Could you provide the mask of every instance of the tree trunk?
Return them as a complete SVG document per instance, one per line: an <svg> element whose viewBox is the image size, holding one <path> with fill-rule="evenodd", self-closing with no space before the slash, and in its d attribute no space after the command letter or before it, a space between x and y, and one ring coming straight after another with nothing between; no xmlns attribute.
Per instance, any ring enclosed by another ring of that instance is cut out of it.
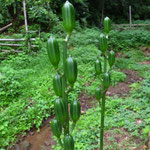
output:
<svg viewBox="0 0 150 150"><path fill-rule="evenodd" d="M104 8L105 0L102 1L101 14L101 18L100 25L102 26L103 25L104 15Z"/></svg>
<svg viewBox="0 0 150 150"><path fill-rule="evenodd" d="M24 15L25 27L27 35L28 33L28 29L27 20L26 7L25 0L23 0L23 3Z"/></svg>

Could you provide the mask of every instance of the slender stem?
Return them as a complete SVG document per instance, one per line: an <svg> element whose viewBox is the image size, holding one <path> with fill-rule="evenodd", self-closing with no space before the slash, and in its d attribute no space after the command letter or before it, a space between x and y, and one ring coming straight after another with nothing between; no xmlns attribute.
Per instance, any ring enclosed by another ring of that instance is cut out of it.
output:
<svg viewBox="0 0 150 150"><path fill-rule="evenodd" d="M107 71L107 51L104 56L104 73L108 72Z"/></svg>
<svg viewBox="0 0 150 150"><path fill-rule="evenodd" d="M70 133L72 134L73 131L76 125L74 122L71 127L71 129Z"/></svg>
<svg viewBox="0 0 150 150"><path fill-rule="evenodd" d="M63 144L60 138L59 137L58 141L60 145L62 148L63 150Z"/></svg>
<svg viewBox="0 0 150 150"><path fill-rule="evenodd" d="M100 136L100 150L103 150L103 146L104 140L103 141L104 131L104 123L105 109L105 104L106 92L103 87L102 99L102 103L101 114L101 121ZM105 53L104 58L104 73L108 72L107 71L107 53Z"/></svg>
<svg viewBox="0 0 150 150"><path fill-rule="evenodd" d="M64 40L63 55L63 70L64 74L63 75L62 86L63 100L64 102L67 115L67 117L66 121L64 125L64 135L70 134L69 133L69 120L68 105L68 100L66 91L67 87L66 74L65 69L66 71L66 67L65 62L67 58L67 47L68 41L70 36L68 35L67 35L65 40Z"/></svg>
<svg viewBox="0 0 150 150"><path fill-rule="evenodd" d="M100 150L103 150L103 142L104 128L104 123L105 109L105 98L106 92L103 92L102 99L102 103L101 116L101 124L100 137Z"/></svg>
<svg viewBox="0 0 150 150"><path fill-rule="evenodd" d="M57 67L56 72L60 75L62 75L59 69Z"/></svg>
<svg viewBox="0 0 150 150"><path fill-rule="evenodd" d="M99 101L99 107L103 106L102 105L101 102L101 98Z"/></svg>
<svg viewBox="0 0 150 150"><path fill-rule="evenodd" d="M98 78L102 83L102 79L101 76L98 76Z"/></svg>

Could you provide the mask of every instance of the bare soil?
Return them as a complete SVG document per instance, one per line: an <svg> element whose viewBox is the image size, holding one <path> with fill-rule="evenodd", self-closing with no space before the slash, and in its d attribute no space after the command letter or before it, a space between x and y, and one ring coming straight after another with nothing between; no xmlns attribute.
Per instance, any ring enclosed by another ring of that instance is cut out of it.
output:
<svg viewBox="0 0 150 150"><path fill-rule="evenodd" d="M47 119L49 120L44 121L42 127L40 128L40 132L37 132L37 130L35 128L28 132L25 138L20 138L20 141L10 150L42 150L43 145L46 150L50 150L52 149L51 146L56 144L56 143L53 139L53 135L51 130L50 127L50 121L53 117L53 116L49 118ZM125 82L120 83L115 87L110 87L107 93L108 96L112 96L117 95L120 97L129 94L130 89L129 85L130 85L135 82L138 82L142 80L142 78L138 76L138 75L135 71L129 70L123 70L123 71L127 76ZM82 110L82 114L83 114L87 111L86 110L96 105L96 99L93 97L89 97L86 93L82 93L79 95L79 99L81 103ZM129 133L128 133L124 131L124 133L119 135L119 134L114 135L114 137L117 143L121 145L123 144L121 144L125 139L127 140L131 139L129 137ZM105 135L106 142L111 135L108 130ZM23 144L27 141L27 142L31 145L23 149ZM121 130L123 130L122 128Z"/></svg>
<svg viewBox="0 0 150 150"><path fill-rule="evenodd" d="M13 150L42 150L43 146L47 149L45 150L50 150L52 145L55 145L56 143L53 139L53 135L51 130L50 127L50 122L53 117L53 116L50 117L46 120L43 122L42 128L41 126L39 133L36 128L31 129L27 134L25 137L20 137L20 141L12 148L10 149ZM26 142L30 143L29 144L29 146L26 145Z"/></svg>
<svg viewBox="0 0 150 150"><path fill-rule="evenodd" d="M121 52L117 52L116 55L117 58L129 58L129 57Z"/></svg>
<svg viewBox="0 0 150 150"><path fill-rule="evenodd" d="M25 141L29 141L27 142L31 143L31 145L30 149L33 150L41 150L43 145L44 146L45 146L46 149L49 150L51 149L51 145L55 145L56 143L53 139L53 135L51 130L50 127L50 120L52 119L48 119L47 124L46 122L44 126L42 126L42 129L41 127L40 132L38 132L35 130L33 131L34 135L31 135L31 134L27 136L24 140Z"/></svg>
<svg viewBox="0 0 150 150"><path fill-rule="evenodd" d="M132 70L127 69L123 69L125 70L121 70L126 74L126 78L124 82L122 82L118 83L115 87L112 86L108 89L107 94L109 96L113 97L114 95L118 95L118 97L121 97L129 94L131 88L128 86L131 85L133 83L142 81L142 78L137 74L138 73Z"/></svg>
<svg viewBox="0 0 150 150"><path fill-rule="evenodd" d="M150 61L144 61L142 62L139 63L142 64L150 65Z"/></svg>
<svg viewBox="0 0 150 150"><path fill-rule="evenodd" d="M107 142L107 145L111 145L115 142L117 143L117 147L126 150L124 149L132 150L136 147L134 145L136 144L137 145L142 142L139 138L133 138L130 134L130 133L126 131L122 128L116 129L116 128L111 130L105 131L105 133L104 138L106 144ZM114 150L115 150L115 148L111 149Z"/></svg>
<svg viewBox="0 0 150 150"><path fill-rule="evenodd" d="M105 150L108 146L109 145L116 145L113 143L117 143L116 147L112 147L112 150L115 150L119 148L119 149L126 150L145 150L147 149L143 149L147 147L146 145L140 145L139 148L136 148L135 145L139 145L139 144L144 142L139 138L136 137L136 138L131 135L130 134L129 132L122 128L115 128L110 130L105 131L104 138L104 148ZM94 150L99 150L99 148L98 148Z"/></svg>
<svg viewBox="0 0 150 150"><path fill-rule="evenodd" d="M146 57L148 57L150 53L150 47L142 47L142 51L144 52Z"/></svg>
<svg viewBox="0 0 150 150"><path fill-rule="evenodd" d="M145 57L149 57L150 55L150 47L142 47L142 52L144 52L145 56ZM142 62L139 63L142 64L150 65L150 61L144 61Z"/></svg>
<svg viewBox="0 0 150 150"><path fill-rule="evenodd" d="M81 110L83 114L87 111L85 110L89 110L87 109L94 107L92 106L96 106L96 101L95 97L91 97L91 95L89 98L88 94L84 93L82 93L79 95L79 99L81 104Z"/></svg>

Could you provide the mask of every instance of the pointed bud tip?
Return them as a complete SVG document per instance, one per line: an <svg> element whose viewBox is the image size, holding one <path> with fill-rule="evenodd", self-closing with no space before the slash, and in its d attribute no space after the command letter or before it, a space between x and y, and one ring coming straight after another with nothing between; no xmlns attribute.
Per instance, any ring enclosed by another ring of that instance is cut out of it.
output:
<svg viewBox="0 0 150 150"><path fill-rule="evenodd" d="M48 40L54 40L54 37L51 35Z"/></svg>
<svg viewBox="0 0 150 150"><path fill-rule="evenodd" d="M100 37L104 37L105 36L102 32L100 35Z"/></svg>
<svg viewBox="0 0 150 150"><path fill-rule="evenodd" d="M107 15L105 18L106 19L110 19Z"/></svg>
<svg viewBox="0 0 150 150"><path fill-rule="evenodd" d="M68 0L67 0L64 5L67 6L71 4Z"/></svg>
<svg viewBox="0 0 150 150"><path fill-rule="evenodd" d="M110 52L111 54L115 53L112 49Z"/></svg>

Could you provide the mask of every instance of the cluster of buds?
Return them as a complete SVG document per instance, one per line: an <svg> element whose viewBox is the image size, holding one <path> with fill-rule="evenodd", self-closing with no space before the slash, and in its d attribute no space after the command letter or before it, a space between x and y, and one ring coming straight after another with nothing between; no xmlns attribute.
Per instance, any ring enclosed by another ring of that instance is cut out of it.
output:
<svg viewBox="0 0 150 150"><path fill-rule="evenodd" d="M74 150L74 140L71 134L76 124L80 117L81 113L81 109L80 102L77 100L73 100L70 105L70 116L68 106L69 105L68 100L68 93L73 90L74 84L76 82L78 73L77 64L76 60L71 57L73 56L67 56L67 45L70 37L75 25L75 13L73 5L68 1L67 0L65 4L64 4L62 9L63 23L64 28L67 33L66 39L64 40L63 59L63 73L61 74L59 70L60 54L59 45L55 37L51 36L48 40L47 46L47 50L50 62L53 65L57 72L53 80L53 88L55 93L58 97L55 102L54 105L54 110L56 118L54 118L51 122L51 128L53 133L57 138L63 150ZM71 130L69 130L69 116L71 117L72 121L73 121ZM60 138L64 130L64 135L63 140ZM69 87L68 88L67 83L69 83Z"/></svg>
<svg viewBox="0 0 150 150"><path fill-rule="evenodd" d="M105 101L106 93L111 84L111 71L113 66L115 62L115 52L113 50L109 51L108 50L108 43L109 33L111 29L111 20L107 16L104 20L104 33L102 33L100 34L99 43L99 47L101 52L101 56L99 57L103 57L104 62L104 66L102 68L102 64L99 58L96 60L95 65L95 71L97 76L99 76L102 82L102 85L96 89L95 94L96 98L98 101L101 108L101 117L100 134L100 150L103 150L103 141L104 129L104 125L105 107ZM109 63L109 68L108 66Z"/></svg>

